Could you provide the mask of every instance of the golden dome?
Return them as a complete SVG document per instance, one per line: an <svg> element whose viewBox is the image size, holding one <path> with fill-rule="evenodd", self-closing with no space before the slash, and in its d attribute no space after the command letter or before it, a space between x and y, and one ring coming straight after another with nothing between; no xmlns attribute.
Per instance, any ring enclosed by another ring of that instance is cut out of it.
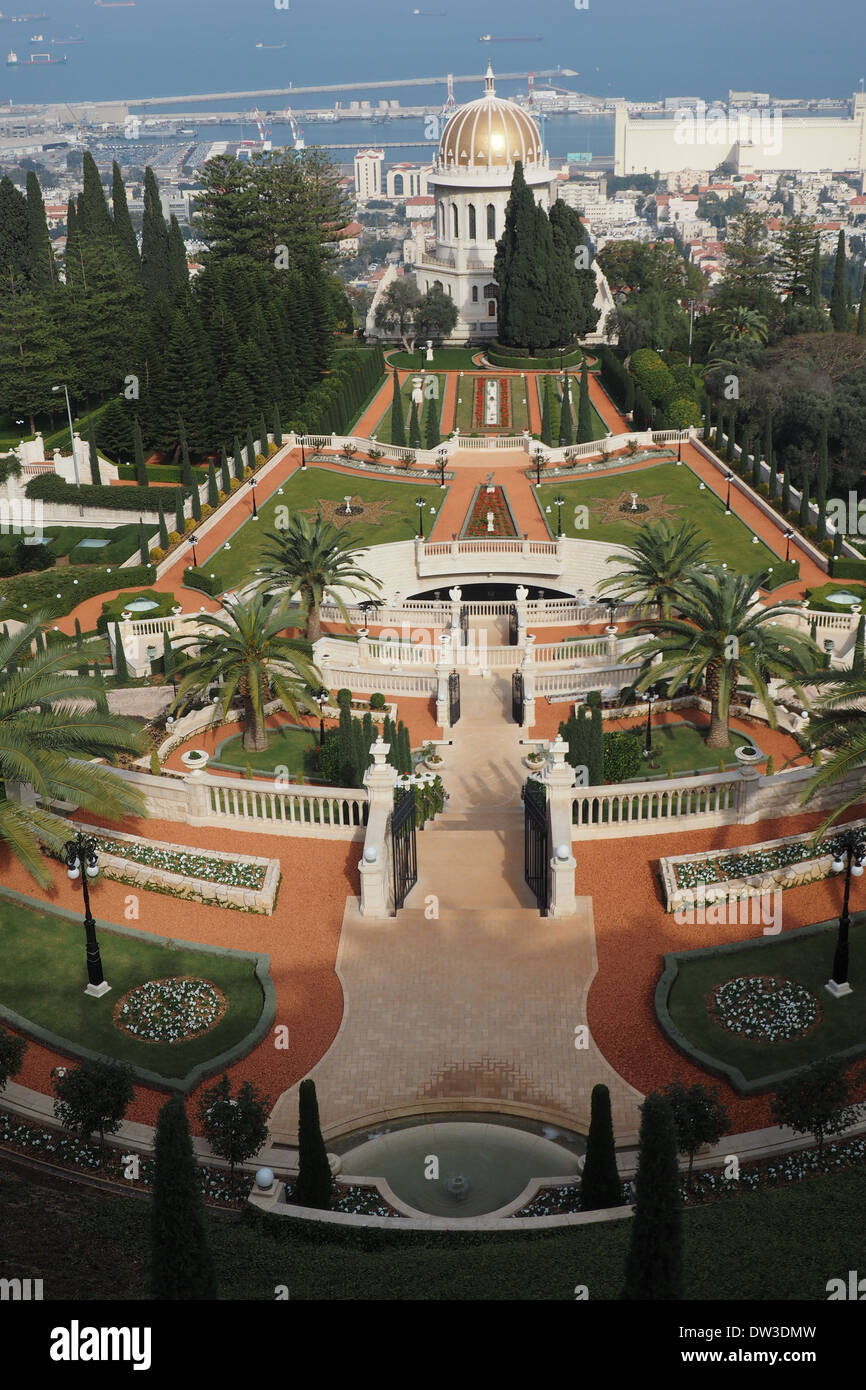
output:
<svg viewBox="0 0 866 1390"><path fill-rule="evenodd" d="M458 109L445 126L439 145L439 162L441 167L462 169L480 165L488 168L503 170L520 160L524 166L540 163L543 155L541 135L531 116L515 103L496 97L492 69L488 67L483 97Z"/></svg>

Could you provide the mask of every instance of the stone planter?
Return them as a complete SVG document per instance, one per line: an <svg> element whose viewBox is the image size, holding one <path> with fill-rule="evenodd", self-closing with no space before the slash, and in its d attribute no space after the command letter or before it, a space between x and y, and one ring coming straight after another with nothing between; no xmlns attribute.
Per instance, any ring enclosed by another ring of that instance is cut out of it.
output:
<svg viewBox="0 0 866 1390"><path fill-rule="evenodd" d="M424 759L424 767L433 774L440 774L444 767L444 761L441 757L435 758L430 758Z"/></svg>
<svg viewBox="0 0 866 1390"><path fill-rule="evenodd" d="M527 755L522 760L524 764L530 771L539 772L546 766L547 760L546 755L539 759Z"/></svg>
<svg viewBox="0 0 866 1390"><path fill-rule="evenodd" d="M192 770L197 769L203 769L207 764L209 760L209 755L205 750L197 749L193 749L181 755L181 760L184 765Z"/></svg>
<svg viewBox="0 0 866 1390"><path fill-rule="evenodd" d="M739 747L735 750L735 756L738 761L744 764L754 764L760 762L765 756L756 746L746 744Z"/></svg>

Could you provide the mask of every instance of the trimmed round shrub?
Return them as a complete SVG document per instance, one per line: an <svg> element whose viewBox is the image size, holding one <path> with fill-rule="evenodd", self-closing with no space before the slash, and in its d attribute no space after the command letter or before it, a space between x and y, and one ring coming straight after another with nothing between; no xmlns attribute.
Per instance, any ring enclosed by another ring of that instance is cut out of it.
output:
<svg viewBox="0 0 866 1390"><path fill-rule="evenodd" d="M230 484L230 493L235 493L242 485L240 480L236 478L232 478Z"/></svg>
<svg viewBox="0 0 866 1390"><path fill-rule="evenodd" d="M278 451L279 453L278 447L272 440L268 446L267 454L269 458L273 457Z"/></svg>
<svg viewBox="0 0 866 1390"><path fill-rule="evenodd" d="M156 565L160 563L165 557L165 553L160 547L153 547L149 553L151 562Z"/></svg>
<svg viewBox="0 0 866 1390"><path fill-rule="evenodd" d="M696 401L684 396L678 396L665 407L663 418L664 422L663 428L676 429L680 430L689 428L690 426L699 427L702 423L700 409Z"/></svg>
<svg viewBox="0 0 866 1390"><path fill-rule="evenodd" d="M202 504L201 515L202 520L209 518L213 513L213 508L208 503ZM194 529L187 524L187 530ZM194 518L192 523L195 525Z"/></svg>
<svg viewBox="0 0 866 1390"><path fill-rule="evenodd" d="M384 708L386 703L384 694L380 692L375 692L371 695L369 703L371 710L379 710Z"/></svg>
<svg viewBox="0 0 866 1390"><path fill-rule="evenodd" d="M337 692L336 701L338 708L346 707L350 709L352 698L352 691L346 688L340 688Z"/></svg>
<svg viewBox="0 0 866 1390"><path fill-rule="evenodd" d="M191 533L195 528L197 523L193 517L187 517L184 524L185 533ZM202 516L204 516L204 508L202 508Z"/></svg>
<svg viewBox="0 0 866 1390"><path fill-rule="evenodd" d="M176 546L181 540L181 535L176 531L174 530L169 533L169 546L172 547Z"/></svg>

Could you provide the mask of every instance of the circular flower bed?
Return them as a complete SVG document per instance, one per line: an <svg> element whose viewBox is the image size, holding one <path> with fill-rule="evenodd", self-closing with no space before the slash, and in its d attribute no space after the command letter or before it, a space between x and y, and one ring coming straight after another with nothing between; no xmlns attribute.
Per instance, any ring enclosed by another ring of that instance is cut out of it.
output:
<svg viewBox="0 0 866 1390"><path fill-rule="evenodd" d="M745 1038L769 1042L789 1040L807 1034L821 1020L821 1011L817 998L803 986L784 978L754 975L737 977L726 982L713 991L708 1002L708 1009L715 1021L728 1030Z"/></svg>
<svg viewBox="0 0 866 1390"><path fill-rule="evenodd" d="M127 992L115 1005L113 1017L116 1026L140 1041L154 1043L174 1043L188 1040L205 1033L221 1020L227 1007L226 997L215 985L199 977L174 977L150 981Z"/></svg>

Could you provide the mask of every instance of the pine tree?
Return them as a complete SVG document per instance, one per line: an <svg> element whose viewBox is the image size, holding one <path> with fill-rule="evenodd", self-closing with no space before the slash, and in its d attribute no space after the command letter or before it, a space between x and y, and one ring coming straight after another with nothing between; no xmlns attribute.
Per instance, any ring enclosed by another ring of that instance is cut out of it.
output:
<svg viewBox="0 0 866 1390"><path fill-rule="evenodd" d="M262 411L259 418L259 452L267 459L269 441L266 420Z"/></svg>
<svg viewBox="0 0 866 1390"><path fill-rule="evenodd" d="M548 374L544 379L544 388L542 410L541 433L541 441L548 446L552 446L553 437L552 428L552 412L551 379Z"/></svg>
<svg viewBox="0 0 866 1390"><path fill-rule="evenodd" d="M799 513L799 526L802 532L810 523L810 510L809 481L808 477L804 477L802 484L802 492Z"/></svg>
<svg viewBox="0 0 866 1390"><path fill-rule="evenodd" d="M816 480L817 528L817 539L820 544L826 537L826 506L829 477L828 436L826 420L822 422L819 444Z"/></svg>
<svg viewBox="0 0 866 1390"><path fill-rule="evenodd" d="M584 357L581 374L578 408L577 437L577 443L591 442L593 436L593 430L592 409L589 391L589 374L588 365Z"/></svg>
<svg viewBox="0 0 866 1390"><path fill-rule="evenodd" d="M160 201L158 184L152 169L148 167L145 172L141 257L141 278L148 297L153 298L159 295L169 296L171 291L168 233Z"/></svg>
<svg viewBox="0 0 866 1390"><path fill-rule="evenodd" d="M865 274L861 284L859 306L857 320L856 332L858 336L866 336L866 276Z"/></svg>
<svg viewBox="0 0 866 1390"><path fill-rule="evenodd" d="M216 1299L218 1295L215 1270L208 1243L199 1172L192 1145L183 1099L177 1094L164 1103L160 1110L155 1134L153 1186L151 1208L151 1298L159 1300L184 1301Z"/></svg>
<svg viewBox="0 0 866 1390"><path fill-rule="evenodd" d="M25 284L29 278L30 260L30 238L27 200L5 173L0 180L0 284L6 289Z"/></svg>
<svg viewBox="0 0 866 1390"><path fill-rule="evenodd" d="M115 679L118 686L125 685L129 679L129 671L124 649L119 632L119 625L116 621L114 625L115 647L114 655L115 663Z"/></svg>
<svg viewBox="0 0 866 1390"><path fill-rule="evenodd" d="M117 243L133 268L138 272L140 268L140 263L137 239L129 212L126 191L119 164L114 160L112 174L112 208L114 233Z"/></svg>
<svg viewBox="0 0 866 1390"><path fill-rule="evenodd" d="M396 367L393 371L393 388L391 414L391 443L396 446L405 446L406 440L404 422L403 401Z"/></svg>
<svg viewBox="0 0 866 1390"><path fill-rule="evenodd" d="M637 1174L634 1181L634 1210L625 1275L624 1300L663 1301L682 1299L683 1294L683 1253L682 1202L677 1157L677 1143L673 1112L668 1101L658 1094L650 1093L642 1105Z"/></svg>
<svg viewBox="0 0 866 1390"><path fill-rule="evenodd" d="M587 1211L623 1205L622 1185L617 1166L609 1091L606 1085L598 1084L593 1087L591 1098L591 1118L584 1161L580 1191L580 1210Z"/></svg>
<svg viewBox="0 0 866 1390"><path fill-rule="evenodd" d="M220 485L221 490L227 495L231 492L231 477L227 455L225 449L220 449L221 460L220 469L221 476Z"/></svg>
<svg viewBox="0 0 866 1390"><path fill-rule="evenodd" d="M729 417L725 459L728 463L734 463L736 459L735 444L736 418L735 411L731 410Z"/></svg>
<svg viewBox="0 0 866 1390"><path fill-rule="evenodd" d="M295 1200L301 1206L324 1210L330 1209L332 1190L332 1176L320 1124L315 1084L310 1078L299 1083L298 1161L298 1174L294 1187Z"/></svg>
<svg viewBox="0 0 866 1390"><path fill-rule="evenodd" d="M573 441L573 435L571 406L570 383L569 375L566 371L563 375L561 397L560 412L559 447L568 447Z"/></svg>
<svg viewBox="0 0 866 1390"><path fill-rule="evenodd" d="M207 491L207 497L208 505L215 509L218 505L219 501L218 489L215 469L213 459L211 459L208 468Z"/></svg>
<svg viewBox="0 0 866 1390"><path fill-rule="evenodd" d="M440 442L439 417L438 401L431 396L427 400L425 405L424 416L425 447L429 450L437 448Z"/></svg>
<svg viewBox="0 0 866 1390"><path fill-rule="evenodd" d="M846 251L844 230L839 229L830 303L830 316L835 332L846 332L848 325L848 316L845 291L846 275Z"/></svg>
<svg viewBox="0 0 866 1390"><path fill-rule="evenodd" d="M189 274L186 245L175 214L170 214L167 238L167 261L171 294L176 294L178 290L186 288L189 282Z"/></svg>
<svg viewBox="0 0 866 1390"><path fill-rule="evenodd" d="M107 250L113 241L113 227L100 175L92 155L88 149L84 154L82 166L83 189L78 202L79 223L82 234Z"/></svg>
<svg viewBox="0 0 866 1390"><path fill-rule="evenodd" d="M88 436L89 460L91 483L96 486L101 485L101 480L95 432L95 425L92 413L88 419Z"/></svg>
<svg viewBox="0 0 866 1390"><path fill-rule="evenodd" d="M138 419L136 418L133 423L133 435L136 482L138 486L149 486L149 481L146 465L143 445L142 434Z"/></svg>

